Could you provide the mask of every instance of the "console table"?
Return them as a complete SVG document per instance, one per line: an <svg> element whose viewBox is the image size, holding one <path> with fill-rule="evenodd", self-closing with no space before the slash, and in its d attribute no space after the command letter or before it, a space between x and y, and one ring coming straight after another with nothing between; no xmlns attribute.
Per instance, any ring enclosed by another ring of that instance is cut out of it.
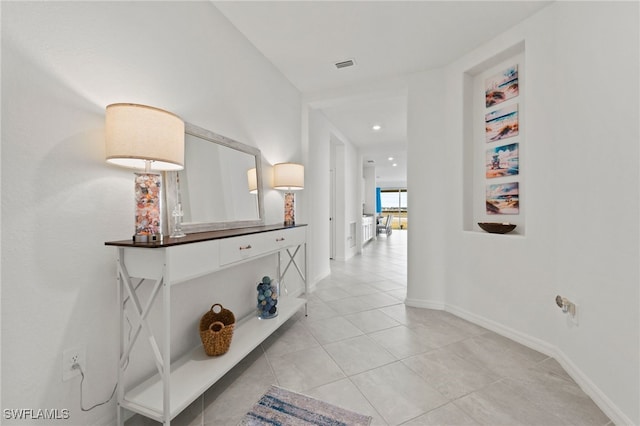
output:
<svg viewBox="0 0 640 426"><path fill-rule="evenodd" d="M169 425L172 420L300 309L304 307L306 312L306 298L280 296L278 304L278 317L261 321L256 314L237 320L229 351L220 357L208 357L200 344L183 357L172 362L170 348L171 286L264 256L278 254L277 276L280 281L292 266L304 282L305 297L308 291L306 240L306 225L291 226L273 225L189 234L182 238L164 238L161 242L135 243L129 240L106 242L105 245L117 247L117 269L120 329L120 355L118 373L118 425L123 425L125 409ZM158 374L130 389L124 389L124 380L128 357L144 329L152 349ZM162 345L158 344L146 317L160 294L162 302ZM148 280L153 286L148 300L143 304L137 294L132 277ZM129 341L126 337L124 311L127 300L132 304L135 316ZM301 249L304 256L303 271L296 261L296 256ZM281 269L281 254L287 254L286 266Z"/></svg>

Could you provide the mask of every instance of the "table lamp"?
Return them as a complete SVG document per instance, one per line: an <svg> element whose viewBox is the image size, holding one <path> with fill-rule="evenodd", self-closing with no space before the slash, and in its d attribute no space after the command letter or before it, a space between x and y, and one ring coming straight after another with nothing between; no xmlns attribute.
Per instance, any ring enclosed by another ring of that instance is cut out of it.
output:
<svg viewBox="0 0 640 426"><path fill-rule="evenodd" d="M274 165L273 173L274 187L276 189L285 191L284 220L284 226L295 226L295 197L293 191L304 189L304 166L299 164L291 163L280 163Z"/></svg>
<svg viewBox="0 0 640 426"><path fill-rule="evenodd" d="M155 242L162 240L161 211L161 174L151 172L151 169L158 171L174 171L184 169L184 122L177 116L167 111L150 106L127 103L115 103L107 106L105 119L106 147L106 162L129 168L144 169L144 172L135 172L135 229L134 242Z"/></svg>

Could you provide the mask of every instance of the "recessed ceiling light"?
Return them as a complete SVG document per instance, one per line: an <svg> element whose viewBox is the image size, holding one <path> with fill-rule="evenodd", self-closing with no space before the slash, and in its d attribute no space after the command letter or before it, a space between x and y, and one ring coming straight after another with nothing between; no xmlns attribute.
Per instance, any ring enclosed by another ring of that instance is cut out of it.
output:
<svg viewBox="0 0 640 426"><path fill-rule="evenodd" d="M381 128L381 125L377 124L375 125L373 125L372 128L374 131L378 131L381 130L382 126Z"/></svg>
<svg viewBox="0 0 640 426"><path fill-rule="evenodd" d="M395 159L392 157L388 157L389 162L390 161L393 161Z"/></svg>
<svg viewBox="0 0 640 426"><path fill-rule="evenodd" d="M395 167L397 166L397 163L393 163L392 166Z"/></svg>

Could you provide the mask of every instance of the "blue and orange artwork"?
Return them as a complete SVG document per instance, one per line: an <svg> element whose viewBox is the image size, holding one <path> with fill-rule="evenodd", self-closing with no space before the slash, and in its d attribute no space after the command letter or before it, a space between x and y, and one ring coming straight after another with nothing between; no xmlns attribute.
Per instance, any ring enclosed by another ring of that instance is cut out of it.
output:
<svg viewBox="0 0 640 426"><path fill-rule="evenodd" d="M485 80L485 92L486 106L487 108L501 103L507 100L515 97L519 95L518 65L515 65Z"/></svg>
<svg viewBox="0 0 640 426"><path fill-rule="evenodd" d="M496 184L488 185L486 189L486 210L487 214L519 214L519 182L510 182L508 183Z"/></svg>
<svg viewBox="0 0 640 426"><path fill-rule="evenodd" d="M514 104L491 112L485 115L485 125L486 143L497 141L518 135L519 129L518 104Z"/></svg>
<svg viewBox="0 0 640 426"><path fill-rule="evenodd" d="M486 178L493 178L518 175L519 173L519 144L517 143L507 145L499 146L486 151Z"/></svg>

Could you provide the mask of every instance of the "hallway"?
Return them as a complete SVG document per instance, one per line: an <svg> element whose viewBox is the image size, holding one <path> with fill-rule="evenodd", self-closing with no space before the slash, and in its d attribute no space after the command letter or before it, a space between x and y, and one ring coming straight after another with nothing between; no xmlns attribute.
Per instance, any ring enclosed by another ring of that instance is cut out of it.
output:
<svg viewBox="0 0 640 426"><path fill-rule="evenodd" d="M267 340L173 422L178 425L235 425L272 383L373 417L372 425L606 425L611 423L599 408L579 388L555 360L446 312L405 307L402 302L406 292L406 253L407 231L395 231L388 237L382 236L366 245L362 254L346 262L331 262L332 274L319 283L309 299L309 316L297 315ZM127 425L156 424L134 416Z"/></svg>

